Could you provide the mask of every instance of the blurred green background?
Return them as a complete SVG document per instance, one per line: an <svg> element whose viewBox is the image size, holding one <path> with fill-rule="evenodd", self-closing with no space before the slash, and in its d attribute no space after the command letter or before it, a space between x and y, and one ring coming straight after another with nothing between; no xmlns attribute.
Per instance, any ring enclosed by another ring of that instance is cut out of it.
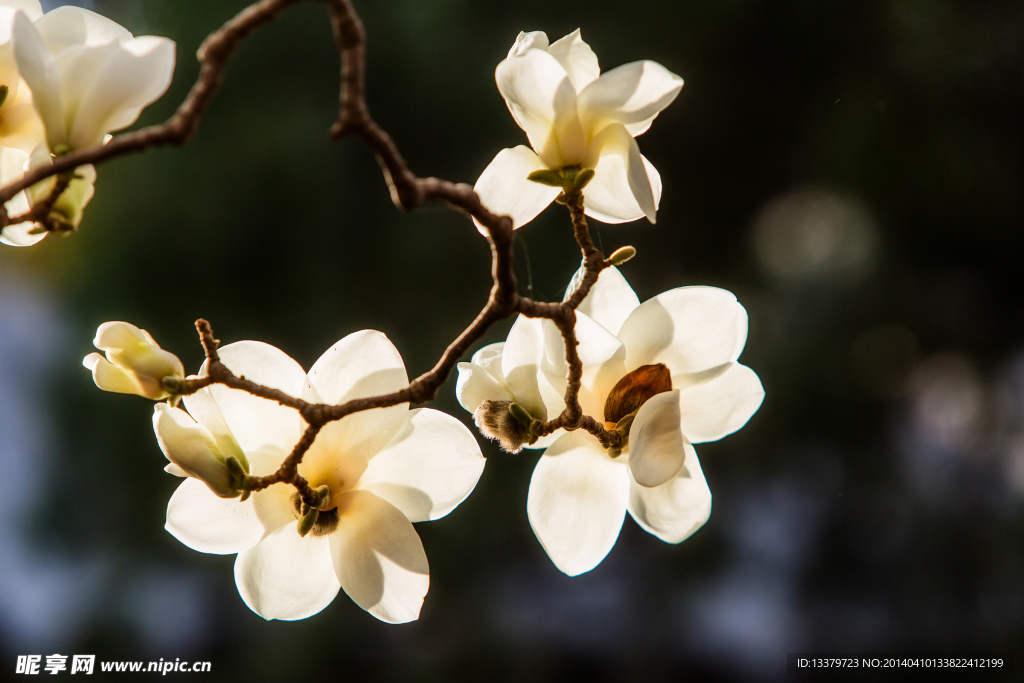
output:
<svg viewBox="0 0 1024 683"><path fill-rule="evenodd" d="M529 529L524 502L537 452L509 456L484 443L488 464L476 492L447 518L417 527L431 562L431 588L418 623L382 625L341 594L325 612L299 623L266 622L247 609L234 588L231 557L196 554L162 530L167 500L176 486L152 434L149 401L99 392L80 363L100 322L125 319L145 328L196 372L203 356L191 323L206 316L223 342L254 338L279 346L307 367L337 339L362 328L381 329L397 344L412 376L424 373L485 302L489 283L489 249L466 218L436 205L405 215L394 209L373 157L353 140L332 144L327 133L336 110L339 64L323 6L305 2L243 44L194 140L184 149L162 149L104 164L79 234L26 249L0 248L0 678L12 675L16 654L93 653L100 660L211 660L211 680L345 679L492 680L782 680L787 652L1000 652L1024 655L1024 308L1020 293L1024 181L1024 3L923 0L662 0L486 3L467 0L356 1L369 33L368 103L417 173L472 183L500 149L526 143L494 86L493 71L521 30L545 30L553 40L579 27L606 69L637 59L655 59L687 80L682 94L638 142L665 180L658 224L592 225L605 251L630 243L640 254L622 270L643 300L672 287L702 283L731 289L750 312L750 337L742 361L757 371L767 391L764 406L741 432L697 449L716 503L709 523L681 546L665 545L627 519L616 547L595 571L571 580L555 570ZM194 52L204 36L246 5L245 0L98 0L83 4L142 34L168 35L178 43L178 66L170 93L144 113L142 124L168 117L197 75ZM556 300L579 263L566 212L554 206L521 231L517 265L524 292ZM471 423L448 382L435 406ZM511 321L494 328L487 341L503 339Z"/></svg>

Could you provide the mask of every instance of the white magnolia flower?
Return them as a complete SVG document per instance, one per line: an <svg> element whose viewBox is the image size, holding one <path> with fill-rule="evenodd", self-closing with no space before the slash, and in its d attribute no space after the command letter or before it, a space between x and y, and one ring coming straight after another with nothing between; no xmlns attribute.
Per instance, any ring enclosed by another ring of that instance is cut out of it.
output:
<svg viewBox="0 0 1024 683"><path fill-rule="evenodd" d="M112 392L134 394L154 400L162 400L172 396L165 386L164 380L180 380L184 378L184 368L177 356L160 348L148 332L126 322L108 322L99 326L93 342L96 347L105 352L105 357L98 353L91 353L83 359L83 365L92 372L95 383L101 389Z"/></svg>
<svg viewBox="0 0 1024 683"><path fill-rule="evenodd" d="M423 547L412 523L444 517L469 495L481 475L485 463L474 436L455 418L431 409L409 410L407 404L361 412L324 426L298 469L314 489L325 485L329 490L328 503L308 535L298 534L298 499L293 485L276 484L244 500L220 498L198 479L186 478L169 501L166 529L186 545L203 553L236 554L235 577L239 593L250 608L267 619L297 620L324 610L341 588L361 607L385 622L400 623L416 620L429 585L429 569ZM281 350L251 340L225 346L220 351L221 360L237 374L312 401L337 404L359 397L389 393L409 385L401 356L383 333L365 330L342 339L316 362L308 374ZM304 429L298 413L276 403L215 384L205 391L183 398L190 415L220 444L235 442L247 459L253 477L273 474L298 441ZM172 438L170 429L161 437L170 448Z"/></svg>
<svg viewBox="0 0 1024 683"><path fill-rule="evenodd" d="M705 523L710 513L711 497L692 444L717 440L743 427L763 401L763 389L754 371L737 362L747 337L747 313L730 292L712 287L685 287L665 292L642 304L617 269L605 270L577 312L577 333L584 370L579 400L586 414L605 420L609 430L622 419L634 414L625 450L615 459L586 431L558 432L535 468L528 495L528 515L536 535L556 566L571 577L595 568L613 547L627 512L646 530L668 543L680 543ZM486 395L487 378L474 368L460 369L460 398ZM557 330L536 320L522 319L516 323L531 326L544 340L536 346L549 356L563 344ZM560 367L537 356L532 363L545 377L536 380L564 388L564 360ZM552 368L561 373L561 384L550 373Z"/></svg>
<svg viewBox="0 0 1024 683"><path fill-rule="evenodd" d="M584 190L585 214L603 222L618 223L645 217L654 223L662 189L659 173L640 153L634 138L647 130L657 115L675 99L684 81L654 61L637 61L601 74L596 56L576 31L551 44L543 32L521 33L507 56L496 69L496 83L517 123L526 133L532 149L522 146L502 150L478 179L475 188L489 210L510 216L516 229L531 220L555 199L561 190L526 179L531 173L545 169L555 171L570 167L595 170L595 175Z"/></svg>
<svg viewBox="0 0 1024 683"><path fill-rule="evenodd" d="M44 138L43 128L32 104L31 93L22 80L15 61L11 40L15 16L19 10L33 21L43 16L39 0L0 0L0 148L13 148L29 154Z"/></svg>
<svg viewBox="0 0 1024 683"><path fill-rule="evenodd" d="M129 126L137 119L143 109L162 95L170 84L175 60L175 44L167 38L150 36L135 37L120 25L95 13L74 6L62 6L36 19L25 13L16 13L13 29L13 52L20 73L32 94L34 106L45 128L46 140L53 153L101 144L106 134Z"/></svg>

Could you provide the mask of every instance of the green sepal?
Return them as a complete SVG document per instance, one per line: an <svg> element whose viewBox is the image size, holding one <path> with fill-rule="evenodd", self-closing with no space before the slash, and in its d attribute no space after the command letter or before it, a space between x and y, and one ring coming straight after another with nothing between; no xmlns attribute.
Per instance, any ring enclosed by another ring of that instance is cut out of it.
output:
<svg viewBox="0 0 1024 683"><path fill-rule="evenodd" d="M564 181L562 175L558 172L547 169L542 169L531 172L527 177L528 180L541 184L554 187L563 187Z"/></svg>
<svg viewBox="0 0 1024 683"><path fill-rule="evenodd" d="M298 523L297 528L299 535L303 537L310 532L318 520L320 511L316 508L311 508L301 517Z"/></svg>
<svg viewBox="0 0 1024 683"><path fill-rule="evenodd" d="M508 409L510 414L514 417L519 424L525 428L529 428L530 424L534 419L527 410L519 404L514 402L510 404Z"/></svg>
<svg viewBox="0 0 1024 683"><path fill-rule="evenodd" d="M565 187L566 191L580 191L594 178L595 174L594 169L586 169L572 175L574 177L567 177Z"/></svg>

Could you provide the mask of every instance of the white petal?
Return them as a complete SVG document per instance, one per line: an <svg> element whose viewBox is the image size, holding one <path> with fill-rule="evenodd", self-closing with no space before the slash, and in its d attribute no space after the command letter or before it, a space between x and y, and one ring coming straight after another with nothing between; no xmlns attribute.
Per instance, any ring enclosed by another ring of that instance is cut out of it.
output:
<svg viewBox="0 0 1024 683"><path fill-rule="evenodd" d="M19 10L23 12L34 22L44 15L39 0L3 0L3 9L8 10L12 16L14 12ZM9 35L0 34L0 42L5 42L9 39Z"/></svg>
<svg viewBox="0 0 1024 683"><path fill-rule="evenodd" d="M588 44L582 40L580 30L578 29L548 46L547 51L558 60L565 70L578 94L590 84L598 79L600 75L600 69L597 57Z"/></svg>
<svg viewBox="0 0 1024 683"><path fill-rule="evenodd" d="M629 507L630 514L642 528L668 543L680 543L691 535L705 523L710 515L712 498L693 447L687 443L684 467L676 476L660 486L648 488L631 481Z"/></svg>
<svg viewBox="0 0 1024 683"><path fill-rule="evenodd" d="M456 388L457 398L461 406L471 413L475 412L477 407L486 400L510 400L509 395L493 376L483 368L472 363L458 363L458 376Z"/></svg>
<svg viewBox="0 0 1024 683"><path fill-rule="evenodd" d="M698 443L718 440L744 426L761 405L764 397L764 391L759 379L752 369L738 363L733 363L726 372L714 380L682 390L679 395L682 431L692 443Z"/></svg>
<svg viewBox="0 0 1024 683"><path fill-rule="evenodd" d="M256 514L252 499L242 503L238 498L228 499L218 497L200 480L188 477L178 487L168 503L165 529L186 546L200 552L216 554L233 554L257 545L266 530Z"/></svg>
<svg viewBox="0 0 1024 683"><path fill-rule="evenodd" d="M470 362L484 368L493 375L500 382L504 382L504 377L501 373L500 360L504 348L505 342L492 343L481 348L472 355Z"/></svg>
<svg viewBox="0 0 1024 683"><path fill-rule="evenodd" d="M583 125L586 130L595 132L611 121L625 124L631 136L640 135L648 129L655 117L675 99L683 86L683 79L656 62L645 60L622 65L603 74L579 94L579 106Z"/></svg>
<svg viewBox="0 0 1024 683"><path fill-rule="evenodd" d="M240 594L247 606L265 619L297 620L309 617L321 611L332 602L340 587L333 569L330 545L327 537L309 534L305 537L299 536L294 522L280 528L253 547L239 553L235 563L235 581Z"/></svg>
<svg viewBox="0 0 1024 683"><path fill-rule="evenodd" d="M651 487L663 484L680 471L685 459L685 441L680 426L679 390L675 390L655 395L642 405L630 429L629 442L629 465L633 478L641 485Z"/></svg>
<svg viewBox="0 0 1024 683"><path fill-rule="evenodd" d="M390 623L406 623L417 619L429 586L429 568L420 538L407 518L390 503L368 491L352 491L344 495L339 505L340 518L338 528L329 538L337 579L354 602L380 620Z"/></svg>
<svg viewBox="0 0 1024 683"><path fill-rule="evenodd" d="M45 131L33 105L29 100L4 108L0 117L0 144L4 146L3 152L16 151L8 148L15 148L19 151L30 152L45 138ZM20 180L24 164L24 159L19 166L17 175Z"/></svg>
<svg viewBox="0 0 1024 683"><path fill-rule="evenodd" d="M37 234L29 234L38 227L38 224L30 222L24 222L4 227L0 232L0 243L10 246L17 247L25 247L34 245L46 237L48 233L44 231Z"/></svg>
<svg viewBox="0 0 1024 683"><path fill-rule="evenodd" d="M627 349L626 365L630 370L646 364L665 363L674 374L698 372L737 360L746 342L748 323L746 311L731 292L713 287L696 286L677 288L661 294L641 304L623 324L618 334Z"/></svg>
<svg viewBox="0 0 1024 683"><path fill-rule="evenodd" d="M418 409L409 412L410 418L404 429L370 462L359 483L359 488L374 493L394 505L413 523L437 519L448 514L472 492L483 471L485 462L475 437L459 420L436 410Z"/></svg>
<svg viewBox="0 0 1024 683"><path fill-rule="evenodd" d="M267 399L260 398L239 390L230 389L222 385L211 385L209 389L231 433L243 451L272 451L289 453L301 435L300 418L297 411ZM243 341L224 346L219 351L222 362L235 374L294 396L300 395L306 374L297 363L281 350L262 342ZM196 418L200 420L210 419L200 406L186 398L186 406L197 411Z"/></svg>
<svg viewBox="0 0 1024 683"><path fill-rule="evenodd" d="M591 570L601 562L615 544L624 519L629 493L629 475L624 463L611 460L592 436L577 430L561 436L538 461L530 483L527 506L530 523L543 547L558 569L572 577Z"/></svg>
<svg viewBox="0 0 1024 683"><path fill-rule="evenodd" d="M617 333L632 311L640 305L638 297L617 268L613 266L602 271L589 292L576 310L587 315L613 334ZM568 298L575 290L584 275L584 271L582 267L574 276L564 296Z"/></svg>
<svg viewBox="0 0 1024 683"><path fill-rule="evenodd" d="M531 145L549 169L556 169L580 163L586 152L586 144L577 111L576 92L564 69L553 56L542 50L531 49L519 55L508 57L499 64L496 71L496 81L499 89L516 121L526 133Z"/></svg>
<svg viewBox="0 0 1024 683"><path fill-rule="evenodd" d="M105 134L134 122L125 120L124 112L130 110L135 112L159 98L169 86L173 73L175 57L175 42L160 37L145 36L125 42L107 58L88 91L83 96L69 134L68 144L74 149L102 143Z"/></svg>
<svg viewBox="0 0 1024 683"><path fill-rule="evenodd" d="M129 394L140 394L140 389L134 380L120 368L112 364L99 353L91 353L83 361L83 366L92 371L94 381L97 387L105 391Z"/></svg>
<svg viewBox="0 0 1024 683"><path fill-rule="evenodd" d="M601 366L613 358L624 356L624 349L618 338L584 313L576 313L575 333L578 344L577 352L585 372L590 368ZM542 320L541 325L544 337L544 357L541 367L544 376L559 395L560 409L565 405L561 398L566 393L568 366L565 356L565 347L564 338L551 320ZM549 411L552 404L548 401Z"/></svg>
<svg viewBox="0 0 1024 683"><path fill-rule="evenodd" d="M595 170L595 175L584 191L584 212L598 220L611 223L627 222L645 216L654 224L661 195L661 183L660 176L651 164L640 153L636 142L621 123L612 123L604 128L591 142L584 165Z"/></svg>
<svg viewBox="0 0 1024 683"><path fill-rule="evenodd" d="M73 6L61 6L47 13L34 24L52 55L58 55L69 47L80 45L92 47L130 40L133 36L129 31L113 21L94 12Z"/></svg>
<svg viewBox="0 0 1024 683"><path fill-rule="evenodd" d="M549 43L546 33L539 31L531 32L520 32L515 42L509 52L508 56L520 55L531 49L536 49L547 50Z"/></svg>
<svg viewBox="0 0 1024 683"><path fill-rule="evenodd" d="M550 378L543 369L556 367L557 357L546 358L546 347L552 346L545 338L544 322L549 322L520 315L512 326L501 355L502 373L505 378L506 387L515 401L521 405L534 417L542 421L561 412L564 407L562 392L552 385L551 380L559 381L557 376Z"/></svg>
<svg viewBox="0 0 1024 683"><path fill-rule="evenodd" d="M46 129L48 143L52 148L58 144L65 142L67 134L60 92L60 76L55 62L36 29L26 15L20 13L15 16L12 42L16 61L21 75L32 92L34 105Z"/></svg>
<svg viewBox="0 0 1024 683"><path fill-rule="evenodd" d="M406 370L400 354L384 333L372 330L364 330L346 336L320 357L309 372L303 392L303 399L339 405L352 399L392 393L408 386ZM348 456L360 457L368 460L383 448L404 425L407 418L408 404L402 404L355 413L326 426L317 437L316 446L325 454L344 452Z"/></svg>
<svg viewBox="0 0 1024 683"><path fill-rule="evenodd" d="M547 186L527 179L530 173L546 168L539 156L526 146L503 149L483 172L474 187L483 205L496 215L508 215L513 220L513 228L517 229L530 221L548 206L561 191L558 187ZM473 219L481 233L485 233L483 227Z"/></svg>

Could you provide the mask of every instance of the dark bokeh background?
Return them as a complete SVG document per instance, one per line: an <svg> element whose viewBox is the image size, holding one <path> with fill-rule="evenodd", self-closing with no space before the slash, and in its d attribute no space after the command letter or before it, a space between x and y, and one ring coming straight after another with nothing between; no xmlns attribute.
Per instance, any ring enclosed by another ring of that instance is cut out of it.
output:
<svg viewBox="0 0 1024 683"><path fill-rule="evenodd" d="M98 392L79 363L99 322L125 319L146 328L194 372L203 358L191 322L206 316L224 342L257 338L286 350L307 367L339 337L367 327L383 330L401 350L412 376L426 370L484 302L489 282L488 248L467 220L438 206L403 215L393 208L372 156L352 140L333 145L326 136L336 105L339 60L320 4L301 5L241 46L221 93L190 145L106 163L79 235L0 255L0 678L11 675L15 654L94 653L100 660L210 660L213 680L325 679L498 680L783 679L787 651L1015 652L1024 655L1024 309L1020 283L1024 202L1024 3L930 0L662 0L486 3L461 0L357 2L369 31L369 104L418 173L472 182L499 149L525 142L494 86L493 72L520 30L543 29L554 39L580 26L605 68L646 57L685 77L683 93L639 142L665 179L658 225L593 226L605 250L632 243L640 255L623 269L642 300L681 284L710 284L734 290L751 315L745 362L758 372L767 391L763 408L740 433L698 449L716 504L709 523L680 547L663 544L627 519L617 546L594 572L569 580L548 561L528 526L524 500L537 453L507 456L484 444L489 463L475 493L445 520L418 526L430 559L432 584L419 623L382 625L341 594L323 613L299 623L265 622L247 609L233 587L232 558L193 553L162 530L166 503L175 486L152 435L148 401ZM179 64L171 91L142 117L149 124L168 116L196 76L194 53L203 36L245 5L244 0L97 0L89 5L136 32L171 36L179 45ZM578 263L566 216L554 206L520 232L519 274L537 297L557 298ZM435 406L465 419L449 382Z"/></svg>

